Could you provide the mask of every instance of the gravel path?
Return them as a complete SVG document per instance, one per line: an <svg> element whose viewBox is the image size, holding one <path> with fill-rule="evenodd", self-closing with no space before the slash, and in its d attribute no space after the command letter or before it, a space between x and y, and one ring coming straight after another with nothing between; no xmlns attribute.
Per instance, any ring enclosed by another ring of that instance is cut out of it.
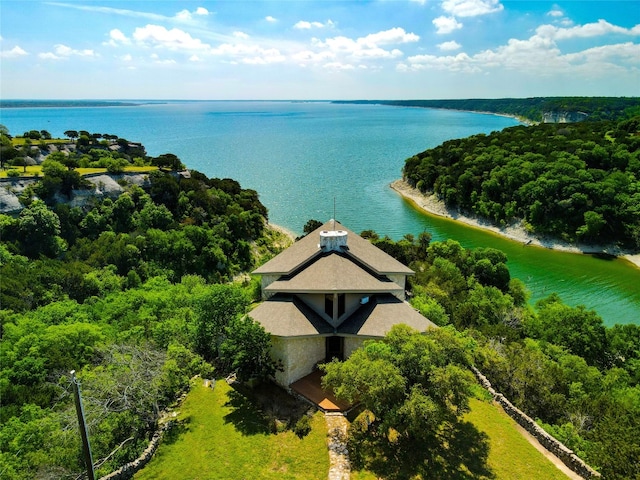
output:
<svg viewBox="0 0 640 480"><path fill-rule="evenodd" d="M348 422L346 418L342 413L332 412L326 412L325 416L328 432L328 438L327 438L330 461L328 480L350 480L350 465L347 447L346 443L347 439L347 434Z"/></svg>

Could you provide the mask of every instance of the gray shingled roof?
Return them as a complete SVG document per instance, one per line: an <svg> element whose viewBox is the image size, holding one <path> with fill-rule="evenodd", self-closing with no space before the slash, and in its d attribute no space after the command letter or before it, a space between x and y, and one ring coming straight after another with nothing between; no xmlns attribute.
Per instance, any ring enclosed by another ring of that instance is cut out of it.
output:
<svg viewBox="0 0 640 480"><path fill-rule="evenodd" d="M346 228L338 222L331 220L306 236L254 271L255 274L262 274L285 275L290 274L299 267L316 256L322 253L319 247L320 232L324 230L345 230L348 234L346 254L350 255L380 275L391 274L397 274L414 275L412 270L355 233Z"/></svg>
<svg viewBox="0 0 640 480"><path fill-rule="evenodd" d="M274 282L265 288L265 292L286 292L293 293L330 292L341 293L346 292L363 293L402 292L402 287L385 278L379 278L364 269L350 259L338 254L324 254L314 262L290 278L282 279Z"/></svg>
<svg viewBox="0 0 640 480"><path fill-rule="evenodd" d="M373 298L371 302L363 306L338 327L338 333L361 336L382 337L387 334L395 324L405 324L421 332L425 331L430 328L436 328L436 325L411 307L407 302L402 301L391 295L380 295Z"/></svg>
<svg viewBox="0 0 640 480"><path fill-rule="evenodd" d="M394 325L402 323L422 332L437 326L421 315L408 304L388 294L374 296L369 303L363 306L335 330L337 334L371 337L384 337ZM283 337L298 337L334 334L334 328L301 301L290 295L279 294L262 303L248 314L258 322L272 335Z"/></svg>
<svg viewBox="0 0 640 480"><path fill-rule="evenodd" d="M282 295L278 294L263 302L250 312L249 316L262 325L269 334L282 337L292 337L307 336L323 334L330 334L334 332L333 327L325 321L315 312L301 301L296 299L290 295Z"/></svg>

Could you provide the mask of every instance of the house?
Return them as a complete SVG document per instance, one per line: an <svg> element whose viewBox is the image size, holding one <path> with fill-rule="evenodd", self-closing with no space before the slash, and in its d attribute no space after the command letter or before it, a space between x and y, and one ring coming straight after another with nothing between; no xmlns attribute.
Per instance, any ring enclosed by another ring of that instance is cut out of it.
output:
<svg viewBox="0 0 640 480"><path fill-rule="evenodd" d="M383 337L395 324L404 323L421 332L436 326L412 308L405 300L405 288L407 276L415 274L412 270L334 220L330 220L254 271L261 276L263 302L250 313L251 317L262 325L271 336L273 357L281 362L285 370L276 374L276 381L285 387L312 372L317 364L336 358L345 359L366 340Z"/></svg>

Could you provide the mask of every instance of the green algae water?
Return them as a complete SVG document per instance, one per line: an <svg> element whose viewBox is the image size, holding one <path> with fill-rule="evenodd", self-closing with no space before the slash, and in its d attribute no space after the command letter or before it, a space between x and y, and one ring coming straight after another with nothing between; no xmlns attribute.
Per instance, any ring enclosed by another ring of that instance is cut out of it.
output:
<svg viewBox="0 0 640 480"><path fill-rule="evenodd" d="M518 124L516 120L498 116L454 111L367 105L339 105L326 102L248 102L146 102L138 106L67 108L9 108L0 110L0 121L14 135L33 129L46 130L59 138L69 129L113 134L145 144L149 154L175 153L189 167L214 177L237 179L244 188L256 189L269 212L269 220L299 234L308 219L327 220L333 216L335 198L336 218L355 232L370 229L397 239L408 233L430 232L435 240L455 239L465 247L490 246L507 252L511 275L522 280L531 292L533 302L555 291L570 305L583 305L598 312L608 326L617 323L640 323L640 270L621 260L606 260L585 255L563 253L522 245L483 231L444 219L423 214L388 187L391 182L401 177L404 159L450 139L488 133Z"/></svg>

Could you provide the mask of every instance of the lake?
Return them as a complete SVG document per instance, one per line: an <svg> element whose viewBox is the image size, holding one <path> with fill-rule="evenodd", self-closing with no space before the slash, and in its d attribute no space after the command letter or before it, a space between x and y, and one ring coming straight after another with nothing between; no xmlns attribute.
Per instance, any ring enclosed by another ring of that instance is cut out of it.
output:
<svg viewBox="0 0 640 480"><path fill-rule="evenodd" d="M605 260L585 255L556 252L502 239L492 234L444 219L422 214L389 188L389 183L400 177L404 159L450 139L491 132L519 124L516 120L501 116L455 111L368 105L345 105L326 102L247 102L156 102L135 106L74 108L21 108L0 110L0 121L14 136L32 129L46 129L55 137L70 129L113 134L145 144L148 154L176 153L189 168L198 170L209 176L235 178L246 188L256 189L269 212L269 220L299 234L308 219L329 220L335 214L337 219L356 232L369 229L396 239L408 233L430 232L435 240L456 239L465 247L490 246L503 250L508 254L511 274L525 282L534 301L556 291L570 305L582 304L597 311L608 325L619 323L640 323L640 270L621 260Z"/></svg>

